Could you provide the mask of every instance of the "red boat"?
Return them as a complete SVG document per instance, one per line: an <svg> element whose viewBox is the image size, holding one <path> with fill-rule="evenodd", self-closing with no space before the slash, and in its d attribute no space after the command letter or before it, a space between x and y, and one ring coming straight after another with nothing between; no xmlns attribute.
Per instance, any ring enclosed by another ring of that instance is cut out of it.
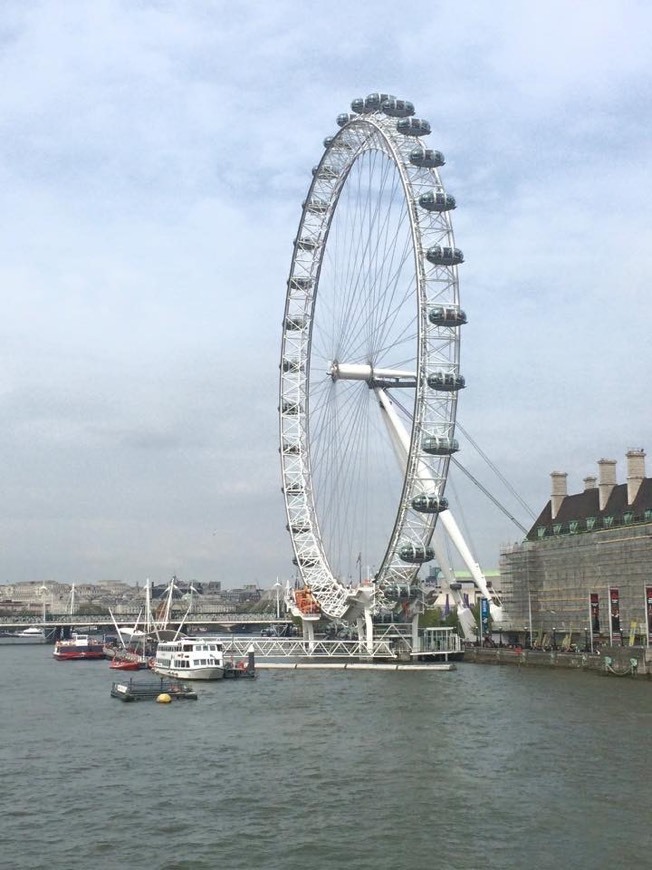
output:
<svg viewBox="0 0 652 870"><path fill-rule="evenodd" d="M133 671L141 669L146 669L148 666L148 659L144 656L129 650L119 650L114 653L109 666L112 669Z"/></svg>
<svg viewBox="0 0 652 870"><path fill-rule="evenodd" d="M146 666L136 660L124 659L116 656L111 661L109 665L110 669L133 671L138 670Z"/></svg>
<svg viewBox="0 0 652 870"><path fill-rule="evenodd" d="M61 640L56 642L53 653L54 658L58 660L89 660L104 659L104 645L102 640L95 639L87 635L74 634L70 640Z"/></svg>

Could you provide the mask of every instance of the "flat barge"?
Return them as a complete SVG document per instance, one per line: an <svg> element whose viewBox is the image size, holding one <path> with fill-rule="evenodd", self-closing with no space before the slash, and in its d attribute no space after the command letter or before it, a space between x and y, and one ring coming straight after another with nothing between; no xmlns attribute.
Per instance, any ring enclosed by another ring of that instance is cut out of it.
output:
<svg viewBox="0 0 652 870"><path fill-rule="evenodd" d="M113 681L111 689L111 696L125 701L150 700L155 700L162 695L168 695L171 700L197 700L198 696L196 691L192 688L179 681L160 677L162 678L142 680L131 678L125 681Z"/></svg>

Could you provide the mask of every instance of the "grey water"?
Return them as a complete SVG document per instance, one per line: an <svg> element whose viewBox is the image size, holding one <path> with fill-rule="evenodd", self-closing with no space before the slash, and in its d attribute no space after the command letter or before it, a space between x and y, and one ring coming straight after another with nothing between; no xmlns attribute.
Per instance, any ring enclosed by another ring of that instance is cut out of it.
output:
<svg viewBox="0 0 652 870"><path fill-rule="evenodd" d="M362 870L514 868L639 868L650 866L652 805L648 774L652 757L652 682L642 678L605 678L594 674L461 664L452 672L259 671L258 679L197 684L200 699L163 705L145 701L128 704L109 696L113 673L106 662L54 662L50 646L0 646L0 868L200 870L297 870L347 867Z"/></svg>

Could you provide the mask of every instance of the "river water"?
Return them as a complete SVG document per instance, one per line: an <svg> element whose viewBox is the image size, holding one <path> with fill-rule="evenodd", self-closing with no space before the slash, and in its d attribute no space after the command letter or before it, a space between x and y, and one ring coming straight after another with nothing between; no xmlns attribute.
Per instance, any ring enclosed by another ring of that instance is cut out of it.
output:
<svg viewBox="0 0 652 870"><path fill-rule="evenodd" d="M161 705L153 702L124 703L109 696L113 675L106 662L55 662L49 646L0 646L3 690L0 699L0 868L198 870L317 870L346 867L355 870L557 868L642 868L650 865L652 805L648 771L652 757L652 683L644 679L604 678L596 674L462 664L453 672L260 671L257 679L198 685L200 700Z"/></svg>

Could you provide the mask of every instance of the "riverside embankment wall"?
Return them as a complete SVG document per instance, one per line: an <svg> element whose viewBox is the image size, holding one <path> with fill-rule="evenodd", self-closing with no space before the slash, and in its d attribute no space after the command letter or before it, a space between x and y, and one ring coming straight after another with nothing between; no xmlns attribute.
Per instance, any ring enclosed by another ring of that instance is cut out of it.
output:
<svg viewBox="0 0 652 870"><path fill-rule="evenodd" d="M619 676L652 677L652 651L644 648L603 647L599 654L531 650L525 649L467 647L464 653L464 661L478 664L509 665L521 667L540 667L587 670L611 676Z"/></svg>

